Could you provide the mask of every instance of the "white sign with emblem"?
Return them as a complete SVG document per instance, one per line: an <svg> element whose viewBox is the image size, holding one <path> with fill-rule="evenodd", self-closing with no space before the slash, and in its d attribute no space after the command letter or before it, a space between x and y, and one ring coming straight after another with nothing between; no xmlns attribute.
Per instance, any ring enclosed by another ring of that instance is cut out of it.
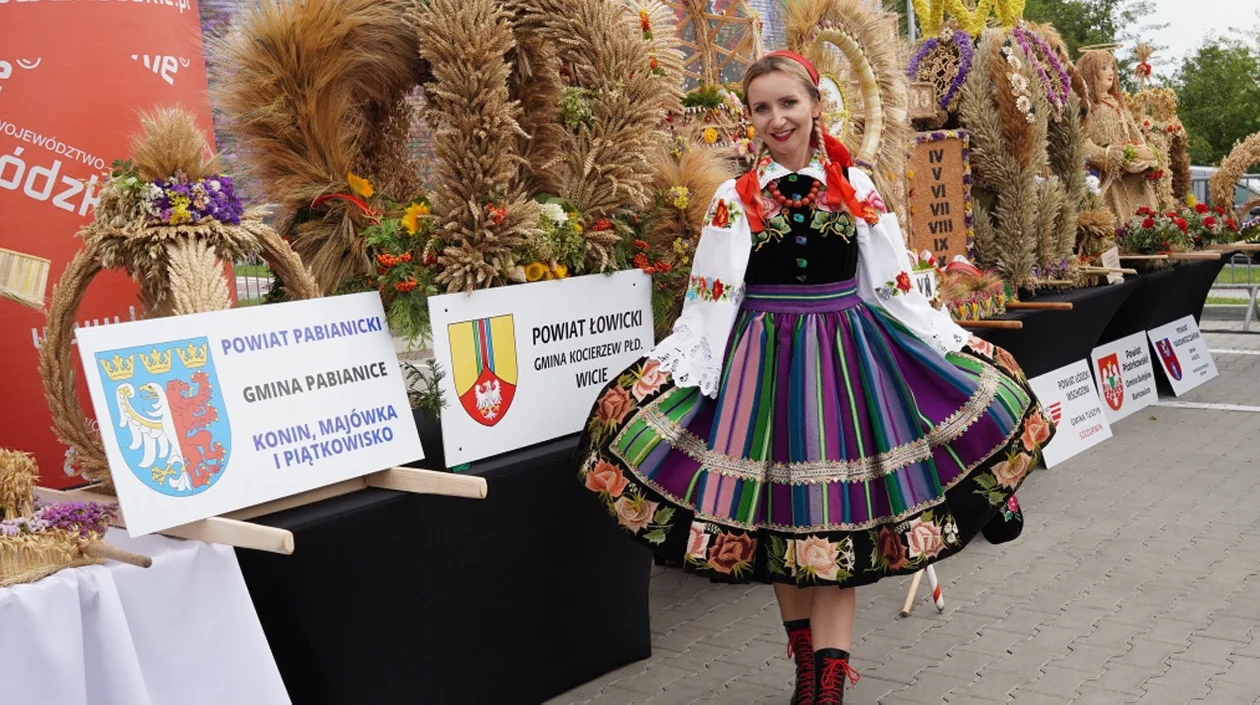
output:
<svg viewBox="0 0 1260 705"><path fill-rule="evenodd" d="M372 292L77 329L77 342L110 469L130 535L138 536L277 499L417 460L423 456L399 365L379 295Z"/></svg>
<svg viewBox="0 0 1260 705"><path fill-rule="evenodd" d="M450 294L429 298L436 361L448 372L440 385L446 404L441 416L445 460L451 466L496 455L582 430L601 389L618 378L632 362L647 354L654 342L650 276L637 269L606 275L592 275L482 290L466 294Z"/></svg>
<svg viewBox="0 0 1260 705"><path fill-rule="evenodd" d="M1108 420L1114 423L1156 402L1158 397L1154 368L1145 332L1131 335L1095 348L1091 354L1093 369Z"/></svg>
<svg viewBox="0 0 1260 705"><path fill-rule="evenodd" d="M1029 380L1031 388L1056 426L1056 435L1043 450L1047 467L1053 467L1113 436L1110 425L1095 387L1088 360L1081 360Z"/></svg>
<svg viewBox="0 0 1260 705"><path fill-rule="evenodd" d="M1218 376L1218 370L1206 343L1193 316L1189 315L1148 331L1149 338L1156 351L1157 358L1169 381L1175 395L1179 396Z"/></svg>

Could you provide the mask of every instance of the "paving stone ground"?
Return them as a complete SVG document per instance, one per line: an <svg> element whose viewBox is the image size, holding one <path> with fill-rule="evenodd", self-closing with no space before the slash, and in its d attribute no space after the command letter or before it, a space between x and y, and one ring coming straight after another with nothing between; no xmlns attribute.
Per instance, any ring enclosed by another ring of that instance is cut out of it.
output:
<svg viewBox="0 0 1260 705"><path fill-rule="evenodd" d="M941 615L932 606L923 587L911 617L898 618L910 579L887 580L859 590L853 663L863 678L845 697L849 705L931 703L1106 704L1131 703L1236 705L1260 702L1260 412L1155 406L1116 424L1112 440L1054 469L1035 471L1019 494L1027 515L1023 537L1009 545L992 547L981 539L937 567L948 609ZM788 703L793 672L771 588L716 585L673 570L657 569L651 583L653 656L577 688L548 704ZM1210 348L1234 351L1215 355L1222 376L1177 401L1260 406L1260 335L1239 333L1240 325L1205 320Z"/></svg>

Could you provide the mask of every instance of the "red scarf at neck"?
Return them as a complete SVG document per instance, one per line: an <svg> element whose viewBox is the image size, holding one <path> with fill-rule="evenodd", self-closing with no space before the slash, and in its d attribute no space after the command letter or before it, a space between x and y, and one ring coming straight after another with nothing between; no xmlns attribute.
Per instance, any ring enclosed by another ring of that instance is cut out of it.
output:
<svg viewBox="0 0 1260 705"><path fill-rule="evenodd" d="M834 209L842 208L855 218L862 218L871 225L879 220L879 214L864 208L856 196L856 191L846 177L846 170L853 166L853 161L848 151L841 142L830 134L825 134L824 143L828 162L825 167L826 180L825 203ZM756 166L737 179L736 188L744 207L752 232L757 233L764 230L764 223L760 182Z"/></svg>

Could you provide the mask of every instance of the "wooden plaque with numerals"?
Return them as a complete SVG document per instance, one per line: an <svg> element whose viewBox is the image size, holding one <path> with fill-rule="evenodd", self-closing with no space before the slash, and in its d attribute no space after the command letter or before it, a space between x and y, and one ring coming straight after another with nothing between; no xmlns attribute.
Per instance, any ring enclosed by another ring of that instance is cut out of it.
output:
<svg viewBox="0 0 1260 705"><path fill-rule="evenodd" d="M971 188L968 135L963 131L951 130L917 134L910 164L910 227L909 247L916 252L931 251L939 261L947 262L957 255L971 256L972 225Z"/></svg>

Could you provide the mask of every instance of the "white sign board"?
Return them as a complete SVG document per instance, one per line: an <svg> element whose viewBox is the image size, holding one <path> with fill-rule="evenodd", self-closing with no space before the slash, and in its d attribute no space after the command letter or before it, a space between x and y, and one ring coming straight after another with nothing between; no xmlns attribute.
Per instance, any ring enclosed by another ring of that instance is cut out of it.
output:
<svg viewBox="0 0 1260 705"><path fill-rule="evenodd" d="M1114 423L1156 402L1158 398L1154 369L1145 333L1137 333L1095 348L1090 355L1099 391L1108 421Z"/></svg>
<svg viewBox="0 0 1260 705"><path fill-rule="evenodd" d="M650 277L637 269L608 275L593 275L434 297L429 302L434 339L434 356L447 373L441 389L447 404L440 417L446 462L452 466L525 447L582 430L599 390L652 348L653 336Z"/></svg>
<svg viewBox="0 0 1260 705"><path fill-rule="evenodd" d="M1218 371L1207 345L1202 337L1197 323L1191 314L1177 320L1147 331L1149 338L1156 351L1156 356L1166 374L1175 395L1179 396L1218 376Z"/></svg>
<svg viewBox="0 0 1260 705"><path fill-rule="evenodd" d="M422 458L422 451L380 299L376 292L253 307L77 329L78 346L117 493L131 536L145 534L298 493Z"/></svg>
<svg viewBox="0 0 1260 705"><path fill-rule="evenodd" d="M1112 432L1093 381L1088 360L1082 360L1029 380L1030 385L1056 427L1056 435L1043 450L1047 467L1053 467L1111 437Z"/></svg>

